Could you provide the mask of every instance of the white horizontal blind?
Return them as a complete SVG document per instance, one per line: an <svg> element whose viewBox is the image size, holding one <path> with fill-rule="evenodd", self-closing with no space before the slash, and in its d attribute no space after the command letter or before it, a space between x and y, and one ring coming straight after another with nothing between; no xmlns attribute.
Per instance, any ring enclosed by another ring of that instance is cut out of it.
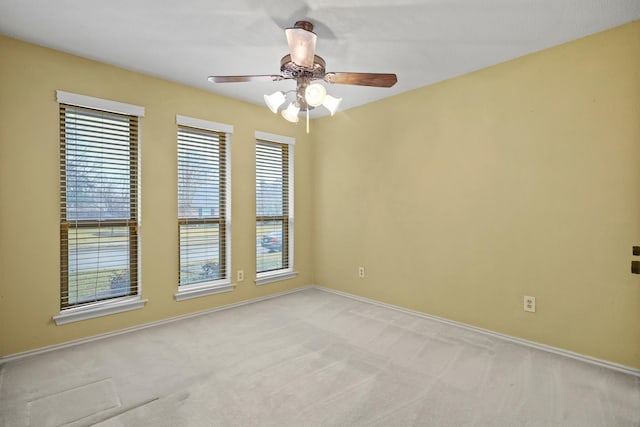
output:
<svg viewBox="0 0 640 427"><path fill-rule="evenodd" d="M226 244L227 240L226 207L227 200L226 187L226 133L199 129L179 125L178 130L178 213L180 256L179 285L183 286L227 278L226 263Z"/></svg>
<svg viewBox="0 0 640 427"><path fill-rule="evenodd" d="M256 206L257 272L261 273L275 271L290 268L289 248L290 213L289 188L290 183L289 164L289 145L280 143L258 140L256 148Z"/></svg>
<svg viewBox="0 0 640 427"><path fill-rule="evenodd" d="M60 229L61 247L61 309L69 308L108 299L138 294L138 117L60 104L60 163L61 225Z"/></svg>

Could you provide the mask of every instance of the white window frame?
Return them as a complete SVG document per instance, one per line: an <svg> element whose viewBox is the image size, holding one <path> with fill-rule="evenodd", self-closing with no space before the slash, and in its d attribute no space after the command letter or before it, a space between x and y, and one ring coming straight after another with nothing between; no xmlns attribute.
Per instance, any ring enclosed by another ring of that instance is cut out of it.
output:
<svg viewBox="0 0 640 427"><path fill-rule="evenodd" d="M142 227L141 218L141 161L141 124L138 128L138 186L137 197L138 249L138 286L138 291L137 295L128 296L101 301L61 310L59 314L53 316L56 325L60 325L143 308L148 300L142 300L141 256ZM56 95L58 103L115 113L138 116L138 118L144 117L145 107L135 105L57 90Z"/></svg>
<svg viewBox="0 0 640 427"><path fill-rule="evenodd" d="M231 278L231 196L231 138L234 128L232 125L179 115L176 115L176 124L179 126L185 126L209 131L225 133L225 153L226 165L225 190L226 194L225 211L225 223L226 231L225 235L226 239L225 244L225 265L226 277L225 278L209 282L178 286L178 290L175 296L176 301L181 301L221 293L233 291L235 287L232 283Z"/></svg>
<svg viewBox="0 0 640 427"><path fill-rule="evenodd" d="M294 269L294 233L294 188L295 184L294 179L294 154L295 138L259 131L255 131L256 144L260 141L272 142L289 145L288 165L289 173L288 203L289 207L288 212L288 245L289 255L288 253L289 264L288 268L261 273L256 273L256 285L261 285L293 278L298 274Z"/></svg>

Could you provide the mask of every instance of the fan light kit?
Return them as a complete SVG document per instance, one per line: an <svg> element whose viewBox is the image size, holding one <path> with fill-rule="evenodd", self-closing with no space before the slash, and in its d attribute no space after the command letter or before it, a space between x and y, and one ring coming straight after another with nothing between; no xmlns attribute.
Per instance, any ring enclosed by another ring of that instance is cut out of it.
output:
<svg viewBox="0 0 640 427"><path fill-rule="evenodd" d="M316 80L323 80L328 83L391 88L397 81L397 76L393 74L372 73L326 72L324 60L315 54L317 36L313 31L313 24L307 21L297 21L294 26L285 30L290 53L281 59L280 75L214 76L209 76L208 80L213 83L224 83L262 81L296 80L297 84L295 90L275 92L269 95L264 95L265 102L271 111L277 114L279 108L285 104L289 93L295 93L295 98L281 113L286 120L297 124L300 111L305 112L307 121L307 134L309 130L309 111L314 108L323 105L333 117L338 108L342 98L336 98L328 94L326 89L321 83L312 83Z"/></svg>

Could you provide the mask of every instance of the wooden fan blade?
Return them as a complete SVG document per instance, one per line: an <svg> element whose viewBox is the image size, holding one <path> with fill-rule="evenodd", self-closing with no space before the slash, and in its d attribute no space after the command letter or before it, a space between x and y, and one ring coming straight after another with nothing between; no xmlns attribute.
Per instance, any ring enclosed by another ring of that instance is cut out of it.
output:
<svg viewBox="0 0 640 427"><path fill-rule="evenodd" d="M248 82L274 81L279 81L284 79L284 77L280 75L247 75L245 76L209 76L208 80L213 83L225 83Z"/></svg>
<svg viewBox="0 0 640 427"><path fill-rule="evenodd" d="M330 72L325 74L324 80L330 83L340 84L357 85L388 88L393 86L397 82L397 78L396 74L374 73L363 73L341 72Z"/></svg>

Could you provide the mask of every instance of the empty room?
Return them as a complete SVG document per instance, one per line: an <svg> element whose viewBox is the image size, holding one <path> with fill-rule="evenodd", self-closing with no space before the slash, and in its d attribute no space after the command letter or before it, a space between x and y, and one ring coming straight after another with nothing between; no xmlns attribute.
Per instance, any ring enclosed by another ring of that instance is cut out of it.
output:
<svg viewBox="0 0 640 427"><path fill-rule="evenodd" d="M378 426L640 426L640 3L636 0L527 0L478 2L471 0L341 0L204 2L3 0L0 9L0 427L95 426Z"/></svg>

